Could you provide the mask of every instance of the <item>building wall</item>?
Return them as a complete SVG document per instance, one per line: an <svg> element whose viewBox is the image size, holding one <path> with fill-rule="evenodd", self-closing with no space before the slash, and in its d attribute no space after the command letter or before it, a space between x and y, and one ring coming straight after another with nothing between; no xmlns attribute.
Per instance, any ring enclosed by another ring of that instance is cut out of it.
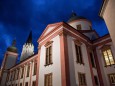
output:
<svg viewBox="0 0 115 86"><path fill-rule="evenodd" d="M36 75L33 75L34 71L34 68L35 58L31 59L33 57L30 58L31 60L24 63L22 63L18 66L13 68L14 69L10 69L10 74L6 84L8 85L6 86L11 85L13 84L14 86L14 84L17 85L15 84L20 85L21 82L22 84L22 86L24 86L27 81L29 85L30 86L32 86L32 82L35 81L36 81ZM30 65L29 76L28 78L27 76L27 71L28 65ZM23 78L21 78L22 71L22 67L24 67ZM19 69L19 75L17 72L14 74L15 69L16 70ZM13 78L15 76L15 79L13 80L11 80L11 76L13 73ZM18 79L16 79L17 75L18 77ZM36 68L36 70L37 70L37 69Z"/></svg>
<svg viewBox="0 0 115 86"><path fill-rule="evenodd" d="M111 38L112 38L113 44L115 47L115 38L114 40L115 34L115 29L114 31L115 23L115 0L105 0L106 3L104 5L106 6L103 8L103 12L102 16L104 19L108 28Z"/></svg>
<svg viewBox="0 0 115 86"><path fill-rule="evenodd" d="M70 22L69 25L75 28L76 29L77 29L77 25L81 24L81 30L90 30L91 24L89 21L85 20L75 20L77 21Z"/></svg>
<svg viewBox="0 0 115 86"><path fill-rule="evenodd" d="M96 48L96 50L97 54L100 67L103 80L104 84L104 86L110 86L109 77L108 79L108 74L115 73L115 65L105 67L104 57L103 57L102 53L101 48L103 45L99 46ZM112 43L112 42L104 44L107 45L111 45L111 49L113 54L114 60L115 58L115 52L114 54L115 49Z"/></svg>
<svg viewBox="0 0 115 86"><path fill-rule="evenodd" d="M39 77L39 82L38 80L39 85L37 86L44 86L44 75L47 74L52 73L53 75L52 74L53 78L53 86L62 86L61 83L62 83L61 80L61 69L60 54L60 40L59 35L55 37L51 40L49 41L53 41L52 46L52 56L53 64L49 65L50 66L45 66L45 55L46 57L45 52L46 54L45 50L46 52L46 48L43 44L43 46L41 46L40 61Z"/></svg>
<svg viewBox="0 0 115 86"><path fill-rule="evenodd" d="M74 38L69 36L68 37L68 46L69 58L70 74L71 86L79 86L78 72L85 73L87 86L93 86L92 81L90 69L89 65L88 56L86 48L86 46L83 42L81 46L81 47L83 59L84 65L82 64L77 63L76 60L77 62L76 58L76 54L75 47ZM94 71L95 73L95 70Z"/></svg>

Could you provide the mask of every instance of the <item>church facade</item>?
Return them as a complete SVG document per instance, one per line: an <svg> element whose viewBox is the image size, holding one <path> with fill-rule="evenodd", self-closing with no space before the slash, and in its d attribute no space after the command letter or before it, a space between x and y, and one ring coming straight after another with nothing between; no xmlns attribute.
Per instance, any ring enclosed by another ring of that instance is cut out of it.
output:
<svg viewBox="0 0 115 86"><path fill-rule="evenodd" d="M21 56L20 63L16 64L16 62L18 55L17 50L15 46L15 40L13 43L7 50L5 54L3 62L1 67L0 86L114 86L115 84L115 49L113 46L113 44L109 34L106 35L102 37L99 37L95 30L92 29L92 25L90 21L83 17L78 16L74 13L72 13L72 15L68 22L62 22L51 24L47 26L38 40L38 53L34 53L33 50L34 50L34 46L32 43L32 36L30 32L29 38L28 38L26 43L24 44Z"/></svg>

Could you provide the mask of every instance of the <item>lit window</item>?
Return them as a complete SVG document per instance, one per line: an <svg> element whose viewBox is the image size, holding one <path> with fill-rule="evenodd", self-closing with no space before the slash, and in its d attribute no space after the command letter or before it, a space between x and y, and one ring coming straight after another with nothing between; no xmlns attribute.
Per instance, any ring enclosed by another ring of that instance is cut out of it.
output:
<svg viewBox="0 0 115 86"><path fill-rule="evenodd" d="M106 46L103 50L102 48L102 51L104 58L106 66L107 66L115 64L114 60L110 47Z"/></svg>
<svg viewBox="0 0 115 86"><path fill-rule="evenodd" d="M47 86L52 86L52 73L48 74L45 75L45 80L44 85Z"/></svg>
<svg viewBox="0 0 115 86"><path fill-rule="evenodd" d="M115 73L111 74L109 74L109 79L110 83L112 86L115 85Z"/></svg>
<svg viewBox="0 0 115 86"><path fill-rule="evenodd" d="M47 47L46 48L46 65L48 65L52 64L52 46L51 45Z"/></svg>
<svg viewBox="0 0 115 86"><path fill-rule="evenodd" d="M81 30L81 24L80 24L78 25L77 26L77 30Z"/></svg>
<svg viewBox="0 0 115 86"><path fill-rule="evenodd" d="M78 73L79 85L82 86L86 86L86 81L85 74L83 73Z"/></svg>
<svg viewBox="0 0 115 86"><path fill-rule="evenodd" d="M76 54L77 63L83 64L82 55L81 48L82 47L75 44Z"/></svg>

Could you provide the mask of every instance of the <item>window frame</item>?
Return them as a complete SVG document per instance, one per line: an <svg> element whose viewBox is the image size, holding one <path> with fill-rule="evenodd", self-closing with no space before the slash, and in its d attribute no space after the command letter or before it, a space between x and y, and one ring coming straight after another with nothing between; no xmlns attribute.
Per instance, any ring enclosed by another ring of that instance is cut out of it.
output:
<svg viewBox="0 0 115 86"><path fill-rule="evenodd" d="M113 55L112 50L110 46L111 45L106 45L102 47L101 50L104 61L105 67L115 65L115 60ZM107 50L110 50L112 57L112 58L114 62L114 64L111 64L110 58L108 54ZM103 53L105 52L106 50L108 61L109 59L109 64L111 65L107 65L105 57Z"/></svg>
<svg viewBox="0 0 115 86"><path fill-rule="evenodd" d="M24 67L22 67L21 70L21 78L20 76L21 80L24 76Z"/></svg>
<svg viewBox="0 0 115 86"><path fill-rule="evenodd" d="M34 81L32 81L32 86L36 86L36 80ZM33 85L33 83L34 83L34 84Z"/></svg>
<svg viewBox="0 0 115 86"><path fill-rule="evenodd" d="M47 74L45 74L44 77L44 86L53 86L53 74L51 73ZM49 85L49 81L51 84L52 85ZM51 83L50 81L49 77L50 79L51 77ZM47 83L48 81L48 85ZM46 81L47 81L47 82L46 83Z"/></svg>
<svg viewBox="0 0 115 86"><path fill-rule="evenodd" d="M94 77L95 85L98 86L99 84L98 76L96 75L94 75Z"/></svg>
<svg viewBox="0 0 115 86"><path fill-rule="evenodd" d="M85 73L78 72L78 76L79 86L87 86L86 75ZM86 81L84 82L79 82L83 80L80 80L81 76L82 74L82 79ZM83 79L83 77L84 77L84 78Z"/></svg>
<svg viewBox="0 0 115 86"><path fill-rule="evenodd" d="M74 40L75 50L76 58L76 62L80 64L83 64L84 65L83 55L82 50L82 43L78 40ZM79 54L81 55L76 55L79 53L76 51L80 50ZM77 45L77 49L76 47ZM79 46L79 50L78 48ZM78 60L79 58L79 62ZM77 57L78 56L80 57Z"/></svg>
<svg viewBox="0 0 115 86"><path fill-rule="evenodd" d="M26 77L29 77L30 75L30 64L28 64L26 73ZM28 69L28 67L29 67L29 68Z"/></svg>
<svg viewBox="0 0 115 86"><path fill-rule="evenodd" d="M76 24L77 30L82 30L82 26L83 25L79 24L77 26Z"/></svg>
<svg viewBox="0 0 115 86"><path fill-rule="evenodd" d="M48 66L53 64L53 54L52 51L53 51L53 47L52 46L54 45L52 44L53 43L53 41L50 41L45 44L45 65L44 66ZM50 47L51 47L51 52L50 52ZM48 54L47 54L48 51ZM47 56L47 55L49 55ZM50 56L51 55L51 56Z"/></svg>
<svg viewBox="0 0 115 86"><path fill-rule="evenodd" d="M96 68L96 64L94 56L94 52L92 50L90 53L89 51L91 63L93 68ZM92 55L92 56L91 57L91 55ZM92 63L92 61L93 61L93 62Z"/></svg>
<svg viewBox="0 0 115 86"><path fill-rule="evenodd" d="M37 71L37 62L34 62L34 65L33 76L36 75ZM35 66L36 64L36 68Z"/></svg>
<svg viewBox="0 0 115 86"><path fill-rule="evenodd" d="M115 85L115 82L113 85L111 82L110 75L114 75L114 83L115 81L115 73L110 73L112 74L108 74L108 78L109 80L110 86Z"/></svg>

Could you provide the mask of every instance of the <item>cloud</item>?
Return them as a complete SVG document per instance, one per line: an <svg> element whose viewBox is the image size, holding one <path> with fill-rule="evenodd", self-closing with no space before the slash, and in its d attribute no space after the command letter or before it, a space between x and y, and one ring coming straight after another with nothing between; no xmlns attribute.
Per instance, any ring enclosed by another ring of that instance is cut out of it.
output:
<svg viewBox="0 0 115 86"><path fill-rule="evenodd" d="M98 15L99 11L101 6L102 0L50 0L52 1L46 0L0 0L0 39L0 45L1 43L2 47L0 47L4 52L5 53L6 48L10 45L13 39L16 38L17 44L17 46L19 53L20 54L22 50L22 47L26 40L31 29L32 29L33 33L33 42L35 46L35 51L37 51L37 47L38 45L37 41L42 32L49 23L53 23L61 21L67 21L69 18L71 14L72 10L76 12L79 16L83 16L92 21L93 23L93 28L97 30L97 31L101 36L107 33L107 28L104 22ZM103 33L99 33L101 29L102 31L103 29ZM2 58L1 56L0 58Z"/></svg>

